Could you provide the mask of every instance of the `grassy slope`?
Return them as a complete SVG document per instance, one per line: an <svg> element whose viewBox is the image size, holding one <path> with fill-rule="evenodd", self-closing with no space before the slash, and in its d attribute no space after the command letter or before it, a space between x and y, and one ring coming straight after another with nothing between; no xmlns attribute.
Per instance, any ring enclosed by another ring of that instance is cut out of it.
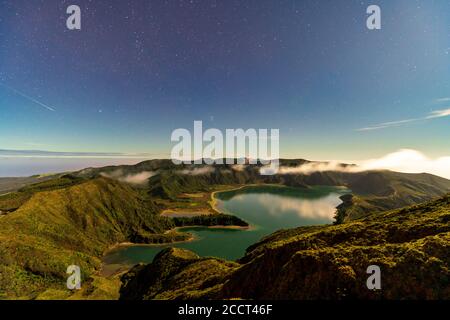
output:
<svg viewBox="0 0 450 320"><path fill-rule="evenodd" d="M33 196L37 192L57 190L72 186L87 181L84 179L68 174L64 175L58 176L51 179L38 182L34 182L27 185L23 186L17 190L4 195L0 195L0 210L6 213L12 212L16 210Z"/></svg>
<svg viewBox="0 0 450 320"><path fill-rule="evenodd" d="M23 187L28 185L47 181L48 180L54 179L60 176L61 174L51 174L47 175L38 175L27 177L0 177L0 195L6 193L15 191Z"/></svg>
<svg viewBox="0 0 450 320"><path fill-rule="evenodd" d="M375 171L371 172L363 172L356 175L346 175L345 179L348 185L352 190L354 196L344 204L344 208L338 213L337 222L346 222L361 218L375 212L380 212L412 205L431 200L444 194L450 192L450 181L443 178L428 174L408 174L386 171Z"/></svg>
<svg viewBox="0 0 450 320"><path fill-rule="evenodd" d="M107 279L94 276L101 266L100 258L108 247L119 242L150 243L164 243L187 240L190 234L168 230L179 226L202 225L248 225L244 221L229 215L211 215L199 217L170 219L159 215L160 207L145 194L145 190L135 189L125 184L103 177L90 179L66 175L58 178L24 187L18 191L0 197L0 209L7 215L0 215L0 298L67 298L71 294L64 289L67 266L74 264L80 266L89 285L87 290L83 285L83 292L75 294L76 298L97 297L102 294L105 298L113 298L119 295L101 288L118 288L118 279Z"/></svg>
<svg viewBox="0 0 450 320"><path fill-rule="evenodd" d="M15 297L33 297L47 287L62 289L65 283L67 266L75 264L80 266L86 279L101 267L99 258L108 247L118 242L149 239L149 243L155 241L154 234L162 233L173 226L172 222L157 215L157 209L151 201L145 200L132 188L109 179L99 178L61 189L34 193L19 209L0 218L0 296ZM170 237L170 235L162 235L158 237Z"/></svg>
<svg viewBox="0 0 450 320"><path fill-rule="evenodd" d="M341 299L351 298L372 299L450 299L450 211L450 195L441 199L415 206L370 216L364 219L336 226L308 227L279 231L251 247L238 265L216 259L196 258L190 252L167 250L152 264L135 268L123 277L124 285L121 289L121 298L148 299L242 298L257 299ZM379 265L382 271L382 290L376 292L366 289L367 267L372 264ZM171 260L171 264L165 267L164 262Z"/></svg>

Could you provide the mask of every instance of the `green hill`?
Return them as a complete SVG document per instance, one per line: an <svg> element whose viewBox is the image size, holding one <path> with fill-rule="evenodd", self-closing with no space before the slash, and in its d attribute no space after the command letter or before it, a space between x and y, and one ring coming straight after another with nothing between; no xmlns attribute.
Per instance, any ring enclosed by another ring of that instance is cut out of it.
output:
<svg viewBox="0 0 450 320"><path fill-rule="evenodd" d="M15 297L32 297L47 288L64 289L67 266L74 264L80 266L86 279L100 269L100 258L106 249L117 243L128 241L133 242L169 242L175 238L184 239L186 235L175 233L164 234L164 232L174 226L173 222L158 215L158 209L151 200L146 199L130 187L105 178L99 178L71 186L49 191L32 192L28 190L24 192L28 198L16 211L0 217L0 296Z"/></svg>
<svg viewBox="0 0 450 320"><path fill-rule="evenodd" d="M146 191L108 178L87 178L71 175L64 175L55 179L28 185L15 192L0 196L0 242L0 298L66 298L72 294L65 289L66 273L68 265L77 265L81 267L84 279L93 285L111 288L110 280L97 277L101 267L101 259L106 250L116 244L125 242L153 244L169 243L188 240L191 236L187 233L182 233L171 230L177 227L199 225L234 225L247 226L247 223L236 217L223 214L210 215L198 217L171 219L160 215L161 208L147 195ZM93 287L93 292L99 288Z"/></svg>
<svg viewBox="0 0 450 320"><path fill-rule="evenodd" d="M189 251L178 249L168 249L158 255L152 264L137 266L122 277L121 299L302 299L450 299L450 210L450 195L437 200L419 205L369 216L364 219L335 226L305 227L277 232L249 248L246 255L236 263L210 258L200 258ZM377 265L381 268L382 289L378 291L368 290L366 286L367 275L366 270L369 265Z"/></svg>
<svg viewBox="0 0 450 320"><path fill-rule="evenodd" d="M60 175L34 175L36 176L24 177L0 177L0 195L10 192L15 191L27 185L38 183L57 178Z"/></svg>

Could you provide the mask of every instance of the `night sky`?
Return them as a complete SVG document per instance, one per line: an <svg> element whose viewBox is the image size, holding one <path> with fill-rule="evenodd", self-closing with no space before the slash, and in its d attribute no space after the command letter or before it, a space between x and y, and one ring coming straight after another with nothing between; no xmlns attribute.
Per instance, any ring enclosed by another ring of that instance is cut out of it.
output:
<svg viewBox="0 0 450 320"><path fill-rule="evenodd" d="M333 1L233 0L170 0L100 1L12 0L0 2L0 149L84 152L146 153L167 158L171 150L170 133L177 128L193 128L193 120L204 120L204 127L227 128L280 128L281 156L328 160L377 157L404 148L419 150L432 157L449 155L450 119L442 110L450 109L450 0ZM66 8L71 4L80 5L82 12L82 31L69 31L66 27ZM366 28L366 7L375 3L382 8L382 30L371 31Z"/></svg>

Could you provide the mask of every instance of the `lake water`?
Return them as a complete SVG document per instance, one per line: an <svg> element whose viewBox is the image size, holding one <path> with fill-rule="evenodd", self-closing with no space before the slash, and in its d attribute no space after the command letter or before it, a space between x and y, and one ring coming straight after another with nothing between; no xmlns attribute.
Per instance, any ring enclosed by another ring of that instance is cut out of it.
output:
<svg viewBox="0 0 450 320"><path fill-rule="evenodd" d="M105 270L113 270L121 266L130 266L141 262L150 263L158 252L167 247L178 247L191 250L202 256L211 256L223 258L229 260L235 260L243 256L249 246L259 241L263 237L281 229L303 226L331 224L334 219L335 209L342 201L338 198L349 191L338 187L315 187L308 189L303 189L273 186L256 186L233 191L224 192L216 194L218 209L225 213L236 215L246 221L252 226L249 230L224 229L214 229L203 227L194 227L186 228L182 230L191 233L195 236L196 240L189 242L172 245L158 246L140 245L116 248L104 257Z"/></svg>

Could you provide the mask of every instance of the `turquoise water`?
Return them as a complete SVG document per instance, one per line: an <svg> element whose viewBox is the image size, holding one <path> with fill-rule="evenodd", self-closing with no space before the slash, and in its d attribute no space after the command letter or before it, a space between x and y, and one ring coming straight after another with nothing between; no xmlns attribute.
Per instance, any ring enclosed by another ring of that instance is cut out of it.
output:
<svg viewBox="0 0 450 320"><path fill-rule="evenodd" d="M196 240L189 242L172 245L158 246L138 245L118 248L107 254L104 259L104 263L111 266L118 265L132 265L143 262L148 263L152 261L156 254L164 248L171 247L177 247L191 250L202 256L212 256L232 260L242 257L249 246L257 242L263 237L281 229L302 226L332 224L336 206L341 203L339 197L349 191L338 187L315 187L308 189L302 189L272 186L257 186L217 194L217 207L223 212L235 215L248 222L252 227L248 230L224 229L214 229L202 227L190 227L181 230L194 234Z"/></svg>

